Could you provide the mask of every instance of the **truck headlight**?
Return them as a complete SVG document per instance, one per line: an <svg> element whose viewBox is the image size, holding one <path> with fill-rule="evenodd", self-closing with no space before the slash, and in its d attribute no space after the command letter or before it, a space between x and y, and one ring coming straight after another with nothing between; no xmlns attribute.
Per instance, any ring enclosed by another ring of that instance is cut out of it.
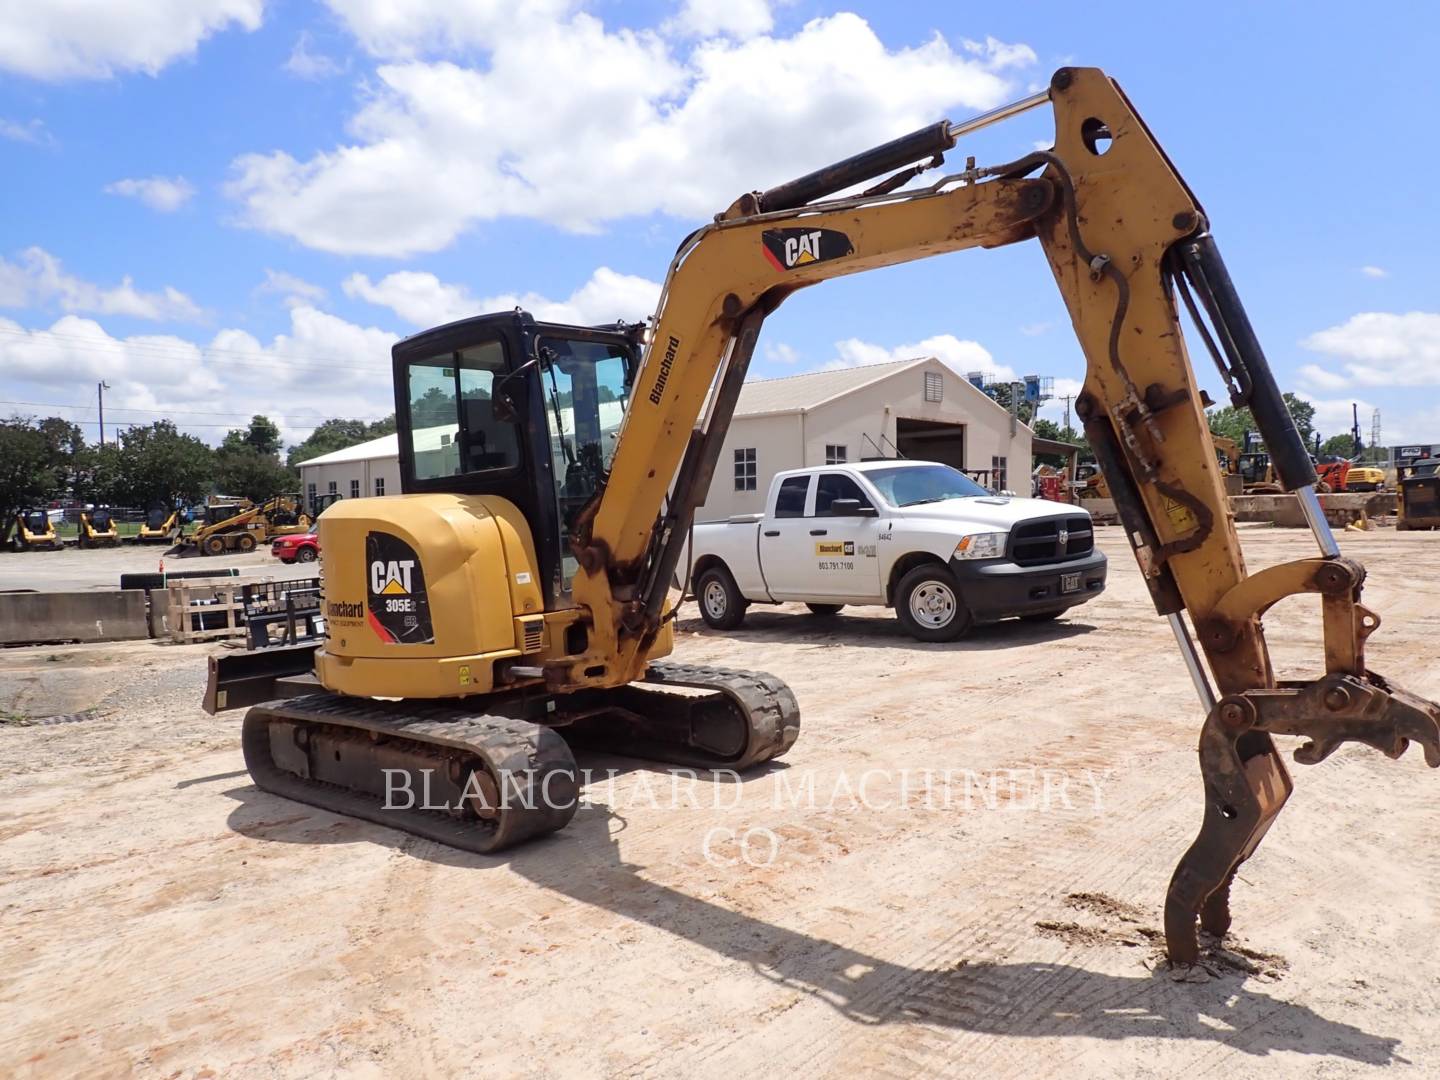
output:
<svg viewBox="0 0 1440 1080"><path fill-rule="evenodd" d="M1004 554L1007 532L989 532L969 535L961 539L954 550L953 557L957 559L976 559L1000 557Z"/></svg>

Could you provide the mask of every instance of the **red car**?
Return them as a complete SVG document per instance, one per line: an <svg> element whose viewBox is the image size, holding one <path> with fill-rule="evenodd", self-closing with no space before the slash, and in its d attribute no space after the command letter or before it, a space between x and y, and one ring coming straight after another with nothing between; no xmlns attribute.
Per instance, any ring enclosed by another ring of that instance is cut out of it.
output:
<svg viewBox="0 0 1440 1080"><path fill-rule="evenodd" d="M286 564L315 562L320 555L318 536L315 532L301 534L289 535L277 538L272 545L271 554Z"/></svg>

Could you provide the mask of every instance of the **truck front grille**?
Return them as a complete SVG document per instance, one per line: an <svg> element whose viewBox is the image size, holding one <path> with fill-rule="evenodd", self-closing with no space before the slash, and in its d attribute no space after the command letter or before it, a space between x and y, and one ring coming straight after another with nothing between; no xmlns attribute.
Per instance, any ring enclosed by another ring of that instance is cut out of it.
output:
<svg viewBox="0 0 1440 1080"><path fill-rule="evenodd" d="M1091 519L1085 515L1071 515L1018 524L1011 530L1009 545L1009 556L1017 565L1030 566L1075 560L1090 554L1093 549L1093 529Z"/></svg>

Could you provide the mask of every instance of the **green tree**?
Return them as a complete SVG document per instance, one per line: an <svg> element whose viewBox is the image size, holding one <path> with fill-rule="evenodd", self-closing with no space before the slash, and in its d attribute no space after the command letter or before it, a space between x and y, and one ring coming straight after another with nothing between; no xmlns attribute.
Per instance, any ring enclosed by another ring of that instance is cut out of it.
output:
<svg viewBox="0 0 1440 1080"><path fill-rule="evenodd" d="M1080 448L1082 455L1089 450L1087 441L1071 427L1062 427L1053 421L1040 417L1031 424L1032 430L1037 437L1071 444ZM1064 455L1036 453L1034 457L1037 462L1059 468L1064 468L1068 461Z"/></svg>
<svg viewBox="0 0 1440 1080"><path fill-rule="evenodd" d="M118 502L143 509L196 502L209 490L215 471L215 452L196 437L179 433L171 421L158 421L146 427L134 427L125 433L122 443Z"/></svg>
<svg viewBox="0 0 1440 1080"><path fill-rule="evenodd" d="M1353 435L1347 433L1334 436L1324 442L1320 449L1321 455L1333 455L1349 459L1356 457L1356 450Z"/></svg>
<svg viewBox="0 0 1440 1080"><path fill-rule="evenodd" d="M64 479L61 469L57 466L52 445L47 435L25 418L13 417L8 421L0 421L0 543L8 538L17 513L25 508L42 506L64 493Z"/></svg>
<svg viewBox="0 0 1440 1080"><path fill-rule="evenodd" d="M233 429L227 433L222 443L222 451L236 450L247 446L265 455L278 455L282 445L279 427L267 417L262 415L254 415L246 429Z"/></svg>
<svg viewBox="0 0 1440 1080"><path fill-rule="evenodd" d="M1245 431L1259 431L1249 408L1230 406L1214 407L1208 414L1211 431L1234 440L1244 452L1244 440ZM1284 392L1282 397L1293 419L1303 442L1308 449L1313 443L1315 406L1289 392Z"/></svg>
<svg viewBox="0 0 1440 1080"><path fill-rule="evenodd" d="M1012 397L1017 391L1017 387L1009 383L997 382L986 388L985 392L994 400L1008 411L1011 407ZM1025 401L1023 385L1018 388L1019 397L1016 414L1021 422L1029 425L1037 409L1036 403Z"/></svg>
<svg viewBox="0 0 1440 1080"><path fill-rule="evenodd" d="M50 417L41 420L34 426L44 436L51 448L55 463L61 475L64 492L73 492L83 481L83 470L86 458L86 444L81 427L71 421L56 417Z"/></svg>
<svg viewBox="0 0 1440 1080"><path fill-rule="evenodd" d="M296 490L298 480L295 472L280 461L276 454L267 454L247 445L235 447L222 447L215 457L214 479L219 492L229 495L244 496L258 502L284 492Z"/></svg>
<svg viewBox="0 0 1440 1080"><path fill-rule="evenodd" d="M287 463L292 467L310 459L346 448L391 433L395 432L395 420L393 415L372 423L356 419L330 419L317 426L304 441L290 448L287 455Z"/></svg>

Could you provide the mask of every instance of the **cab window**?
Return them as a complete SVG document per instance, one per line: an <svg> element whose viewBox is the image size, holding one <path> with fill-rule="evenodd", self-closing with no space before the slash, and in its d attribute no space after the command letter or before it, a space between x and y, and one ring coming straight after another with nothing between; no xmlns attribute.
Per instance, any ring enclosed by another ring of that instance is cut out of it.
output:
<svg viewBox="0 0 1440 1080"><path fill-rule="evenodd" d="M777 493L775 511L775 518L798 518L804 516L805 506L810 480L810 476L794 476L783 480Z"/></svg>
<svg viewBox="0 0 1440 1080"><path fill-rule="evenodd" d="M491 404L496 382L503 377L506 370L504 347L498 342L490 342L409 364L408 376L410 422L409 439L416 480L433 479L480 471L515 468L519 463L518 437L514 423L497 418Z"/></svg>
<svg viewBox="0 0 1440 1080"><path fill-rule="evenodd" d="M814 517L831 516L831 504L837 500L848 499L858 500L861 508L873 508L873 503L856 481L845 473L826 473L820 475L817 484Z"/></svg>

